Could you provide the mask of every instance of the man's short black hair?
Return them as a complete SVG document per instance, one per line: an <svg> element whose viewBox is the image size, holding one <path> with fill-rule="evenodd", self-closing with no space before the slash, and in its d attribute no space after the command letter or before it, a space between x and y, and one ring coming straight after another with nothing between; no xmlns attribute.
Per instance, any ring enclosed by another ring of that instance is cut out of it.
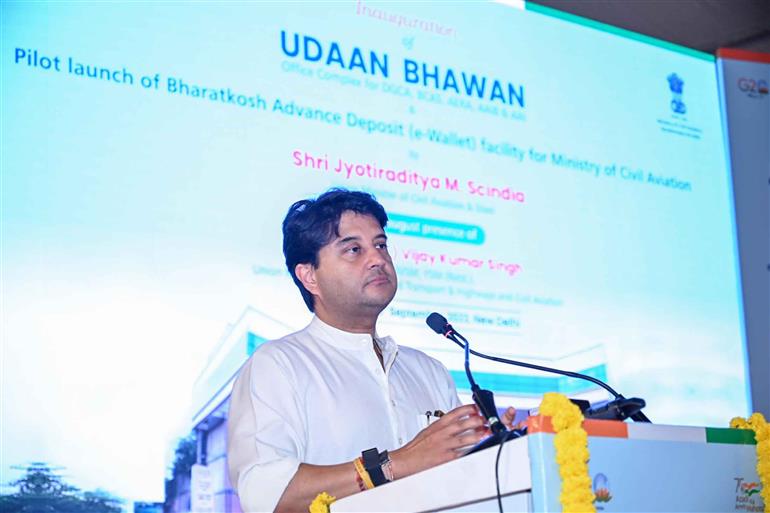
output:
<svg viewBox="0 0 770 513"><path fill-rule="evenodd" d="M374 217L384 230L388 220L385 210L371 194L339 188L332 188L322 194L318 198L297 201L291 206L283 222L283 250L287 268L310 311L314 312L314 300L312 295L296 276L295 267L299 264L309 263L315 267L318 267L318 256L320 249L339 236L339 224L342 214L347 211Z"/></svg>

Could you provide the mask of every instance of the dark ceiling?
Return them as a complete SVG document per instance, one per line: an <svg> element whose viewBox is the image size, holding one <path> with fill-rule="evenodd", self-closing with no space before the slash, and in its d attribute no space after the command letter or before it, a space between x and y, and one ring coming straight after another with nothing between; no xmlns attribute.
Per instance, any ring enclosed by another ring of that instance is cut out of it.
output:
<svg viewBox="0 0 770 513"><path fill-rule="evenodd" d="M535 0L535 3L640 33L712 54L719 48L737 48L752 51L770 53L770 0Z"/></svg>

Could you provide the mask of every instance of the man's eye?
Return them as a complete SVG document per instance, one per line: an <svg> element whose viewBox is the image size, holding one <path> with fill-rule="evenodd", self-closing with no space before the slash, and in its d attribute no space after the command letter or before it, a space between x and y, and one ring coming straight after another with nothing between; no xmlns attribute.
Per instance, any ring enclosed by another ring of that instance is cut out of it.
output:
<svg viewBox="0 0 770 513"><path fill-rule="evenodd" d="M360 247L358 246L352 246L345 251L348 253L355 254L360 252Z"/></svg>
<svg viewBox="0 0 770 513"><path fill-rule="evenodd" d="M386 250L388 247L387 243L384 242L376 244L376 248L378 249L382 249Z"/></svg>

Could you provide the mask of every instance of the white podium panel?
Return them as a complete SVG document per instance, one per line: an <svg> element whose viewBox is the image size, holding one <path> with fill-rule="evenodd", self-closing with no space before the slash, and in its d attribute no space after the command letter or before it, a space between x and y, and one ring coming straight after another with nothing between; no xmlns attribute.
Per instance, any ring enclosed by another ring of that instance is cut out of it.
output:
<svg viewBox="0 0 770 513"><path fill-rule="evenodd" d="M447 463L422 472L340 500L331 505L331 513L401 512L458 511L490 511L491 504L497 510L494 466L498 448L491 448ZM520 438L506 443L500 458L500 492L506 496L507 511L529 511L518 507L530 503L529 493L531 489L530 468L527 438ZM490 500L490 505L482 504Z"/></svg>
<svg viewBox="0 0 770 513"><path fill-rule="evenodd" d="M610 512L646 511L651 512L728 512L763 511L759 479L756 472L756 447L753 432L734 429L683 427L603 421L584 421L591 457L589 465L597 511ZM341 500L331 504L331 512L389 512L412 513L448 511L457 512L496 512L495 462L497 446ZM532 417L529 421L529 435L505 443L499 464L500 486L505 512L560 512L559 495L561 484L558 467L555 461L554 434L548 417Z"/></svg>

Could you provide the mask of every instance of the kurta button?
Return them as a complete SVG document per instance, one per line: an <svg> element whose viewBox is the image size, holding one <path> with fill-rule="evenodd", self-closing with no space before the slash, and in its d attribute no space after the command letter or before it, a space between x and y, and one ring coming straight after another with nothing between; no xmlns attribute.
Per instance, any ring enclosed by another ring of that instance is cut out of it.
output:
<svg viewBox="0 0 770 513"><path fill-rule="evenodd" d="M403 439L399 437L398 442L400 443L398 444L403 444Z"/></svg>

